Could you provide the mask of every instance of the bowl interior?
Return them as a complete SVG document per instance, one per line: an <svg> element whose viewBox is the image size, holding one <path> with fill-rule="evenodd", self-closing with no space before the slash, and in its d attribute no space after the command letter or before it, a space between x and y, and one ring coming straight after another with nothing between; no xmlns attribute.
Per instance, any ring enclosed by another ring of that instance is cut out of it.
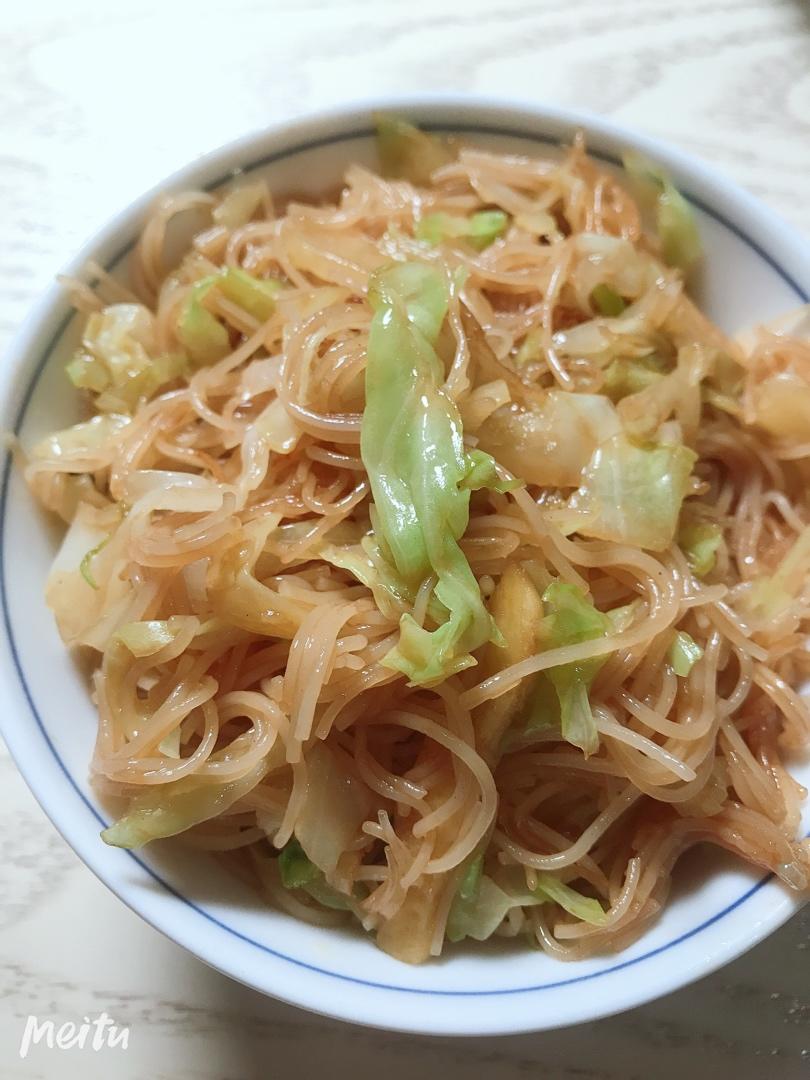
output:
<svg viewBox="0 0 810 1080"><path fill-rule="evenodd" d="M780 887L712 850L709 856L695 853L678 871L672 902L646 936L622 954L568 965L511 944L450 948L443 959L416 970L387 957L359 932L316 929L270 909L209 856L169 843L136 855L106 848L97 837L106 817L86 780L97 721L83 670L64 649L43 598L43 586L60 534L35 506L17 470L7 462L0 504L0 579L8 648L4 650L3 731L32 788L66 838L102 879L150 922L221 970L267 993L345 1019L411 1030L452 1033L512 1031L557 1026L616 1011L687 982L741 951L784 920L796 905ZM752 202L673 155L663 156L695 203L708 259L699 287L702 308L725 329L732 330L769 318L804 301L810 280L810 262ZM263 137L205 160L171 183L172 188L217 185L235 168L266 175L274 192L316 196L335 189L348 162L375 163L368 113L359 112ZM62 297L54 292L35 317L11 357L3 394L3 426L18 431L23 446L78 419L76 400L62 371L78 333ZM465 109L422 108L423 121L458 131L476 145L529 154L550 152L549 143L572 134L573 121L510 110ZM85 252L123 276L142 211L128 212ZM612 161L629 141L662 156L660 150L594 125L591 147ZM809 764L796 762L795 775L810 784Z"/></svg>

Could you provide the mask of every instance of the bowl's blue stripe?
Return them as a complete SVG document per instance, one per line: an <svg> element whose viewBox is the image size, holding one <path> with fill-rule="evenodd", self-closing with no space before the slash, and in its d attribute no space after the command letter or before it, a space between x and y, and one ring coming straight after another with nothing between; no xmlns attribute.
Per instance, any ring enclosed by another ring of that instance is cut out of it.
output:
<svg viewBox="0 0 810 1080"><path fill-rule="evenodd" d="M276 950L238 931L180 893L134 852L126 852L155 882L210 923L263 952L307 970L366 987L402 993L457 997L497 996L550 990L585 982L621 971L658 956L697 935L741 906L771 880L771 876L764 877L732 903L698 925L657 948L591 973L529 986L483 990L447 990L401 986L369 980L323 968ZM108 824L69 771L50 738L38 711L22 668L11 623L6 586L5 529L12 456L7 452L4 465L0 498L0 602L11 654L21 686L41 735L62 772L81 800L103 828ZM733 223L686 191L689 200L739 238L780 276L802 302L808 302L808 295L772 256ZM372 128L315 139L266 156L245 166L246 172L299 153L350 139L372 136ZM36 365L31 379L25 391L14 425L14 432L19 434L31 399L51 352L67 327L72 316L68 315L60 324ZM512 136L526 140L526 131L477 125L453 124L453 130L467 133ZM107 263L112 268L133 249L135 242L129 242ZM557 140L539 136L529 136L534 142L557 146ZM229 172L210 184L210 188L217 187L231 177ZM618 158L597 154L602 159L618 165ZM446 130L449 125L423 125L429 129Z"/></svg>

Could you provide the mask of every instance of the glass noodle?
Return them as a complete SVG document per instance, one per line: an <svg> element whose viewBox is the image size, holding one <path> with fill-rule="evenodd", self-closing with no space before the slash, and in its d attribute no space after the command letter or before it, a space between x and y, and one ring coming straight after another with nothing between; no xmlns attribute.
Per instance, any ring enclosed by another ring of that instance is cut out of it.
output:
<svg viewBox="0 0 810 1080"><path fill-rule="evenodd" d="M658 168L633 156L621 175L590 161L580 138L560 157L532 159L442 142L393 117L380 117L380 173L351 164L337 202L299 203L247 177L218 192L165 197L143 227L128 288L92 267L93 285L67 282L85 328L67 374L83 397L87 419L30 449L25 472L33 492L68 525L46 592L66 644L92 651L99 722L92 777L118 818L103 839L128 848L172 835L216 853L285 911L325 926L356 920L392 955L415 963L440 953L447 939L521 937L564 959L624 947L662 910L679 855L700 841L719 846L805 890L810 882L810 849L797 836L803 792L783 765L785 752L807 746L810 724L798 688L807 675L810 607L810 346L800 337L761 329L736 342L710 323L688 295L689 273L701 250L688 205ZM168 256L182 231L191 236L179 260Z"/></svg>

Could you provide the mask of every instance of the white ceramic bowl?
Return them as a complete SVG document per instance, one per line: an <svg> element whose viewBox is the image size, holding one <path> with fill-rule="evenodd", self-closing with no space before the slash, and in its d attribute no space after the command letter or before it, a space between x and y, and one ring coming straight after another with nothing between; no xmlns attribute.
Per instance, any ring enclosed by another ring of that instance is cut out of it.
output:
<svg viewBox="0 0 810 1080"><path fill-rule="evenodd" d="M568 966L531 949L503 946L450 948L443 959L415 969L388 957L358 933L313 928L267 908L209 858L166 844L138 854L106 847L98 837L106 819L86 779L97 719L82 674L63 647L43 599L43 584L59 537L36 507L10 459L5 462L0 493L0 598L3 627L0 698L3 734L25 778L52 821L89 867L126 903L152 925L214 967L260 991L323 1014L387 1028L442 1034L504 1033L564 1026L626 1009L677 988L728 962L782 924L800 905L781 886L712 851L710 859L689 858L663 916L643 938L623 953ZM454 131L475 144L542 154L583 127L592 153L611 162L630 145L661 161L696 206L707 254L701 301L712 317L729 331L806 302L810 286L810 253L804 243L764 206L686 155L601 120L547 108L475 102L467 98L382 103L434 129ZM209 154L160 185L160 190L218 186L235 169L265 174L275 190L317 193L334 187L349 161L374 161L369 107L341 109L243 140ZM24 444L74 419L76 406L62 369L77 330L62 292L54 286L28 320L3 365L0 380L0 429L17 431ZM91 257L114 271L123 267L154 191L122 213L85 248L67 271L76 272ZM810 784L810 766L796 765L796 776Z"/></svg>

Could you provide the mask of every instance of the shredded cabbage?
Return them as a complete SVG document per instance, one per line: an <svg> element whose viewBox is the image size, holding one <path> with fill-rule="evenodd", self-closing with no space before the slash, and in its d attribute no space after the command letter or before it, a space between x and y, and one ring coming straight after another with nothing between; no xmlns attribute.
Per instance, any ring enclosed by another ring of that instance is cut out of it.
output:
<svg viewBox="0 0 810 1080"><path fill-rule="evenodd" d="M497 633L484 605L477 580L457 543L469 521L469 489L485 481L495 468L481 453L470 455L464 449L461 421L456 404L442 391L444 372L434 347L449 301L444 280L436 270L419 263L405 263L374 274L370 295L374 313L369 338L366 374L366 401L361 434L361 454L370 480L379 527L379 536L397 572L414 592L424 579L436 573L435 597L447 610L449 618L433 631L420 627L407 612L400 620L400 642L386 657L383 664L406 674L413 683L428 683L472 664L471 652Z"/></svg>
<svg viewBox="0 0 810 1080"><path fill-rule="evenodd" d="M227 297L261 322L266 321L274 313L276 299L283 289L283 283L276 279L260 279L238 267L228 267L213 283Z"/></svg>
<svg viewBox="0 0 810 1080"><path fill-rule="evenodd" d="M683 677L688 676L693 666L703 655L703 650L686 631L677 631L674 636L668 654L669 662L676 675Z"/></svg>
<svg viewBox="0 0 810 1080"><path fill-rule="evenodd" d="M798 536L773 573L769 575L760 575L752 581L749 592L742 597L742 605L749 612L765 620L770 620L781 614L796 598L804 589L810 564L810 526L808 526Z"/></svg>
<svg viewBox="0 0 810 1080"><path fill-rule="evenodd" d="M483 853L479 853L470 860L465 870L457 890L457 896L462 900L474 900L478 894L483 873L484 859Z"/></svg>
<svg viewBox="0 0 810 1080"><path fill-rule="evenodd" d="M504 234L509 224L509 217L504 211L491 209L477 212L471 215L469 219L469 230L467 234L468 241L475 247L480 250L484 249Z"/></svg>
<svg viewBox="0 0 810 1080"><path fill-rule="evenodd" d="M538 591L524 567L515 563L509 563L500 577L489 603L490 611L503 638L503 645L491 643L487 645L482 658L482 677L486 677L528 658L537 651L537 628L543 616L543 605ZM519 720L534 688L535 679L525 679L508 691L481 704L474 712L475 741L477 750L487 762L497 761L503 739L514 721Z"/></svg>
<svg viewBox="0 0 810 1080"><path fill-rule="evenodd" d="M171 644L179 630L183 620L175 616L170 616L168 620L154 620L128 623L118 630L116 637L135 657L140 658L154 654L167 645Z"/></svg>
<svg viewBox="0 0 810 1080"><path fill-rule="evenodd" d="M515 739L518 743L537 732L547 730L562 731L562 708L560 696L548 672L543 672L537 677L531 692L531 704L524 717L520 730L515 732ZM589 703L585 706L582 700L582 690L589 692L593 679L607 658L602 656L584 663L592 666L577 674L582 686L573 685L573 689L579 697L574 696L572 701L579 706L577 717L582 723L592 745L595 727ZM604 612L604 632L621 633L631 624L639 607L640 601L633 602ZM601 636L595 633L599 623L598 612L594 615L579 606L590 603L576 589L575 606L585 616L580 620L572 620L574 632L583 631L590 625L593 631L593 637ZM548 625L541 625L538 636L541 647L546 639L549 647L556 647L553 635L548 635ZM563 673L557 680L561 685L564 692L573 684L577 673ZM576 643L560 637L559 643Z"/></svg>
<svg viewBox="0 0 810 1080"><path fill-rule="evenodd" d="M743 372L747 419L754 423L779 443L785 445L806 444L810 427L810 305L805 304L760 326L742 331L735 336L747 356L745 368L726 357L722 378L715 378L721 392L736 398L740 394Z"/></svg>
<svg viewBox="0 0 810 1080"><path fill-rule="evenodd" d="M612 360L606 369L602 390L612 401L617 402L628 396L641 392L659 381L667 371L666 361L654 354L642 357L632 358L618 357Z"/></svg>
<svg viewBox="0 0 810 1080"><path fill-rule="evenodd" d="M546 615L540 626L539 641L543 649L555 649L588 641L605 635L611 631L613 625L607 615L597 610L577 586L555 581L543 593ZM559 702L562 738L582 749L586 755L596 752L599 745L599 737L589 701L590 686L605 661L605 656L564 664L548 669L545 674L553 686Z"/></svg>
<svg viewBox="0 0 810 1080"><path fill-rule="evenodd" d="M307 856L297 839L292 838L279 853L278 862L281 880L284 887L289 889L302 888L309 884L322 873Z"/></svg>
<svg viewBox="0 0 810 1080"><path fill-rule="evenodd" d="M531 363L535 363L540 359L542 350L542 335L540 331L536 329L531 329L521 343L515 356L513 362L518 371Z"/></svg>
<svg viewBox="0 0 810 1080"><path fill-rule="evenodd" d="M106 536L89 550L82 558L79 568L81 575L88 585L96 591L99 587L94 577L92 571L92 562L96 555L109 543L110 537Z"/></svg>
<svg viewBox="0 0 810 1080"><path fill-rule="evenodd" d="M516 905L512 898L501 889L490 877L485 875L481 879L475 894L464 899L459 892L455 897L448 916L445 933L447 939L452 942L458 942L467 937L482 941L488 939L502 922L509 910Z"/></svg>
<svg viewBox="0 0 810 1080"><path fill-rule="evenodd" d="M383 555L376 537L372 534L362 538L359 544L342 546L327 544L319 549L320 556L326 561L349 572L359 581L371 590L378 608L389 618L398 618L412 606L416 598L416 593ZM433 596L428 605L428 611L434 621L439 622L447 617L447 611Z"/></svg>
<svg viewBox="0 0 810 1080"><path fill-rule="evenodd" d="M289 889L301 889L323 906L336 910L349 910L351 905L348 898L328 884L322 871L309 859L298 841L294 838L287 843L278 856L278 868L282 885Z"/></svg>
<svg viewBox="0 0 810 1080"><path fill-rule="evenodd" d="M154 840L178 834L202 822L220 815L257 785L267 770L267 762L261 762L240 779L221 782L205 777L189 776L172 783L153 785L142 794L133 798L127 811L120 819L101 833L103 841L112 846L131 849L140 847Z"/></svg>
<svg viewBox="0 0 810 1080"><path fill-rule="evenodd" d="M753 387L751 393L756 424L774 438L790 443L800 443L807 440L810 429L810 384L796 372L784 371L767 378Z"/></svg>
<svg viewBox="0 0 810 1080"><path fill-rule="evenodd" d="M719 525L707 522L685 522L681 525L678 535L678 543L685 555L692 572L699 577L705 577L714 568L717 552L723 540L723 534Z"/></svg>
<svg viewBox="0 0 810 1080"><path fill-rule="evenodd" d="M204 306L203 299L217 279L216 274L198 281L191 289L189 297L182 309L177 326L177 336L193 363L198 366L203 366L213 363L226 355L230 350L230 339L227 328Z"/></svg>
<svg viewBox="0 0 810 1080"><path fill-rule="evenodd" d="M97 395L95 403L99 411L111 413L132 413L141 401L149 399L162 387L184 376L187 372L187 359L180 354L158 353L153 315L144 305L127 303L111 305L89 316L82 337L82 345L65 368L73 385Z"/></svg>
<svg viewBox="0 0 810 1080"><path fill-rule="evenodd" d="M180 724L171 730L158 744L158 752L164 756L176 760L181 759L181 739L182 729Z"/></svg>
<svg viewBox="0 0 810 1080"><path fill-rule="evenodd" d="M343 911L351 910L352 905L348 897L329 884L322 873L318 871L317 875L303 887L305 892L309 894L315 901L323 906L334 910Z"/></svg>
<svg viewBox="0 0 810 1080"><path fill-rule="evenodd" d="M597 448L583 472L580 487L569 499L568 509L557 515L557 521L565 530L596 538L626 543L656 551L664 551L674 538L682 503L688 488L689 477L697 456L692 450L681 445L660 444L636 445L623 435L617 435Z"/></svg>
<svg viewBox="0 0 810 1080"><path fill-rule="evenodd" d="M570 241L577 261L573 276L573 283L581 299L588 299L590 307L606 318L622 318L621 328L626 326L625 319L633 319L634 311L627 308L655 286L660 275L660 268L647 252L639 249L628 239L602 233L585 233L574 233Z"/></svg>
<svg viewBox="0 0 810 1080"><path fill-rule="evenodd" d="M96 415L88 420L56 432L46 437L33 448L31 456L34 460L57 459L64 471L80 473L101 467L100 460L106 465L111 458L111 447L115 445L115 437L130 421L130 417L118 414Z"/></svg>
<svg viewBox="0 0 810 1080"><path fill-rule="evenodd" d="M642 188L652 189L655 196L657 230L663 256L666 262L683 270L689 269L703 254L699 231L691 208L686 200L675 187L665 171L643 156L635 152L629 152L623 156L624 167L629 176Z"/></svg>
<svg viewBox="0 0 810 1080"><path fill-rule="evenodd" d="M228 328L203 304L206 297L214 288L262 323L274 313L276 299L284 286L276 279L260 279L237 267L228 267L215 274L209 275L194 283L180 314L177 326L177 335L195 366L206 366L219 360L231 350Z"/></svg>
<svg viewBox="0 0 810 1080"><path fill-rule="evenodd" d="M317 742L307 750L307 794L295 828L296 837L307 857L328 878L334 871L341 854L350 848L360 834L361 827L371 810L371 797L368 788L353 775L340 754L324 743Z"/></svg>
<svg viewBox="0 0 810 1080"><path fill-rule="evenodd" d="M552 487L574 487L580 483L582 471L598 447L621 433L621 423L614 407L603 395L550 390L539 403L528 407L515 403L501 407L483 422L478 432L478 447L493 455L499 463L528 483Z"/></svg>
<svg viewBox="0 0 810 1080"><path fill-rule="evenodd" d="M467 937L482 941L492 936L512 908L534 906L546 903L556 903L575 918L598 927L606 922L606 914L598 900L584 896L549 872L536 872L536 886L530 890L526 884L524 871L517 867L509 867L499 871L496 880L486 874L482 876L479 869L475 889L465 891L475 860L463 876L450 910L446 927L446 938L452 942L457 942Z"/></svg>
<svg viewBox="0 0 810 1080"><path fill-rule="evenodd" d="M425 216L417 226L415 234L417 239L434 246L448 239L461 238L478 250L482 250L499 238L506 231L509 221L507 214L499 210L485 210L473 214L468 217L455 216L444 213L436 213Z"/></svg>
<svg viewBox="0 0 810 1080"><path fill-rule="evenodd" d="M113 632L122 621L132 595L133 585L126 577L110 571L115 564L108 546L120 518L118 513L107 508L100 510L81 502L65 534L48 578L46 589L46 600L56 619L63 639L71 645L89 645L99 650L104 648Z"/></svg>
<svg viewBox="0 0 810 1080"><path fill-rule="evenodd" d="M535 888L528 890L528 896L535 897L538 902L554 902L576 918L590 925L599 926L606 923L606 913L597 899L584 896L562 881L552 873L537 871ZM519 889L515 887L513 895L521 900ZM513 878L523 873L515 868L517 874L512 871Z"/></svg>
<svg viewBox="0 0 810 1080"><path fill-rule="evenodd" d="M487 903L487 897L481 898L482 885L486 894L489 890L489 885L484 885L483 871L484 865L484 853L478 852L468 858L454 896L448 916L445 932L447 939L453 942L461 940L467 936L476 936L469 931L484 932L484 936L477 939L482 940L491 934L498 924L490 929L483 924L487 921L483 914L483 909L494 907L491 903ZM486 879L490 884L492 879Z"/></svg>
<svg viewBox="0 0 810 1080"><path fill-rule="evenodd" d="M591 303L601 315L608 317L616 317L622 314L627 306L622 296L606 283L599 283L592 291L590 295Z"/></svg>
<svg viewBox="0 0 810 1080"><path fill-rule="evenodd" d="M249 182L243 181L231 190L225 193L220 203L213 211L212 217L216 223L229 229L235 229L247 223L253 218L268 194L267 184L263 181Z"/></svg>
<svg viewBox="0 0 810 1080"><path fill-rule="evenodd" d="M303 433L277 396L265 408L257 419L251 426L243 442L243 456L249 441L261 442L273 452L284 455L293 452L302 434Z"/></svg>
<svg viewBox="0 0 810 1080"><path fill-rule="evenodd" d="M428 185L434 171L453 160L454 155L442 141L398 117L379 112L374 115L377 150L382 176L408 180L417 185Z"/></svg>

